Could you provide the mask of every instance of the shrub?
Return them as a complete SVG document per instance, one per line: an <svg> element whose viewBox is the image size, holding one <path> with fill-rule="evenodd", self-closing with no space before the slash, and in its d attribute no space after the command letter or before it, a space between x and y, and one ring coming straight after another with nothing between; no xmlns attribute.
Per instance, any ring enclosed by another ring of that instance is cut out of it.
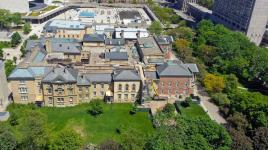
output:
<svg viewBox="0 0 268 150"><path fill-rule="evenodd" d="M192 100L192 98L190 97L186 97L185 101L184 101L180 104L184 107L189 107Z"/></svg>
<svg viewBox="0 0 268 150"><path fill-rule="evenodd" d="M19 118L17 114L14 112L12 112L9 119L9 122L11 126L15 126L19 124L18 119Z"/></svg>
<svg viewBox="0 0 268 150"><path fill-rule="evenodd" d="M131 109L130 112L131 116L132 115L136 114L138 109L136 104L134 104Z"/></svg>
<svg viewBox="0 0 268 150"><path fill-rule="evenodd" d="M13 47L17 46L21 41L22 40L20 34L17 32L16 32L12 35L11 39L11 43Z"/></svg>
<svg viewBox="0 0 268 150"><path fill-rule="evenodd" d="M102 102L99 100L94 100L90 102L90 107L88 111L91 115L96 117L97 116L103 113L103 109Z"/></svg>
<svg viewBox="0 0 268 150"><path fill-rule="evenodd" d="M30 33L32 29L30 24L29 23L25 23L23 27L23 33L26 34Z"/></svg>
<svg viewBox="0 0 268 150"><path fill-rule="evenodd" d="M229 106L230 105L230 101L228 97L227 98L227 94L219 93L215 93L217 94L213 94L211 98L212 101L216 104L220 106Z"/></svg>
<svg viewBox="0 0 268 150"><path fill-rule="evenodd" d="M163 112L169 116L172 116L173 115L175 110L175 106L172 104L168 103L168 105L167 103L162 111Z"/></svg>

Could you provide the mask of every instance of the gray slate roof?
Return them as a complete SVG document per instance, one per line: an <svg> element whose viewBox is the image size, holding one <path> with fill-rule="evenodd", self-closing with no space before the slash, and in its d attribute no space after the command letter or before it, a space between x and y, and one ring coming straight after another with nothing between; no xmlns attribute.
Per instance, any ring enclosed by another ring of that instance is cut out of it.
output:
<svg viewBox="0 0 268 150"><path fill-rule="evenodd" d="M25 50L29 51L33 48L37 46L41 48L42 46L43 48L44 44L43 40L39 39L40 40L27 40L27 42Z"/></svg>
<svg viewBox="0 0 268 150"><path fill-rule="evenodd" d="M159 44L170 44L174 41L172 36L157 36L159 37L155 37L156 42Z"/></svg>
<svg viewBox="0 0 268 150"><path fill-rule="evenodd" d="M103 34L85 34L83 38L83 41L86 42L104 42L105 40L105 35Z"/></svg>
<svg viewBox="0 0 268 150"><path fill-rule="evenodd" d="M77 73L78 75L77 71L71 68L63 67L59 67L52 69L52 71L45 76L42 81L42 82L49 83L76 83L77 81Z"/></svg>
<svg viewBox="0 0 268 150"><path fill-rule="evenodd" d="M24 80L32 80L36 77L40 76L44 76L52 70L52 68L50 67L34 67L22 68L18 68L18 67L14 69L8 78L8 80L15 80L19 79Z"/></svg>
<svg viewBox="0 0 268 150"><path fill-rule="evenodd" d="M121 46L125 45L125 39L106 39L105 42L106 45L112 45L117 46Z"/></svg>
<svg viewBox="0 0 268 150"><path fill-rule="evenodd" d="M153 79L157 79L157 73L154 71L145 71L144 74L146 78Z"/></svg>
<svg viewBox="0 0 268 150"><path fill-rule="evenodd" d="M136 71L132 70L116 70L115 72L114 70L113 80L116 81L139 81L141 80L139 75Z"/></svg>
<svg viewBox="0 0 268 150"><path fill-rule="evenodd" d="M191 76L193 75L191 71L185 66L182 64L180 64L168 62L169 63L165 63L162 65L157 66L157 72L158 76L186 76Z"/></svg>
<svg viewBox="0 0 268 150"><path fill-rule="evenodd" d="M69 43L55 42L51 42L51 48L52 52L59 52L71 54L80 54L81 52L81 45L78 43Z"/></svg>
<svg viewBox="0 0 268 150"><path fill-rule="evenodd" d="M112 60L128 60L128 56L127 52L106 52L105 55L105 59Z"/></svg>
<svg viewBox="0 0 268 150"><path fill-rule="evenodd" d="M190 69L191 72L194 73L199 73L199 70L196 64L182 64L185 66Z"/></svg>
<svg viewBox="0 0 268 150"><path fill-rule="evenodd" d="M93 83L111 83L112 77L110 73L93 73L95 74L91 73L93 74L78 75L77 80L77 85L89 85Z"/></svg>

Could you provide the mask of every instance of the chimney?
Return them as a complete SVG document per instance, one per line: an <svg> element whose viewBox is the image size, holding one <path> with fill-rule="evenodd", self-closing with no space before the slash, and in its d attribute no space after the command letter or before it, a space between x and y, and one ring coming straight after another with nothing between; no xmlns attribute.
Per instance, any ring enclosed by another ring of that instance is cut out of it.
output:
<svg viewBox="0 0 268 150"><path fill-rule="evenodd" d="M45 48L48 53L49 54L50 54L52 50L51 49L51 39L46 39L45 44Z"/></svg>

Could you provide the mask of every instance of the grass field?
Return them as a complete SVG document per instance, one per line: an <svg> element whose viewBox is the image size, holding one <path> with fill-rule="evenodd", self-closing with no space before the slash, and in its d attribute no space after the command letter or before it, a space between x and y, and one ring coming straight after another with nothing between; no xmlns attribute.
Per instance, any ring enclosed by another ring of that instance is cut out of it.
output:
<svg viewBox="0 0 268 150"><path fill-rule="evenodd" d="M81 104L83 105L73 106L75 107L57 108L45 107L36 109L36 111L40 111L47 115L50 130L53 132L57 132L65 128L69 129L73 129L77 132L81 134L86 140L97 144L107 139L113 139L119 142L120 138L120 134L115 131L119 128L123 130L125 128L132 128L136 130L145 135L153 132L153 129L151 121L149 117L149 113L145 112L139 112L134 115L130 115L129 112L131 108L131 104L104 104L103 109L104 107L104 113L97 117L94 117L87 113L89 106L88 104ZM11 112L15 108L11 107Z"/></svg>
<svg viewBox="0 0 268 150"><path fill-rule="evenodd" d="M208 117L208 116L201 106L197 104L193 103L190 103L192 104L188 107L184 107L180 106L180 108L181 114L186 116L187 117Z"/></svg>

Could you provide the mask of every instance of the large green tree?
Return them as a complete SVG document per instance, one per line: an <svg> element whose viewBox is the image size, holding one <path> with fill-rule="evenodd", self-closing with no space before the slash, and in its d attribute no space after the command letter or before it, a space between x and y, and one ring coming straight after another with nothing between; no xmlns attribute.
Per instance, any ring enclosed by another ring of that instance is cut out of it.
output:
<svg viewBox="0 0 268 150"><path fill-rule="evenodd" d="M65 129L61 131L56 135L56 136L52 142L51 146L50 144L50 149L61 150L78 150L82 148L83 141L81 135L80 135L74 131L69 129Z"/></svg>
<svg viewBox="0 0 268 150"><path fill-rule="evenodd" d="M11 37L11 43L13 47L17 46L21 41L22 39L19 33L17 32L15 32Z"/></svg>
<svg viewBox="0 0 268 150"><path fill-rule="evenodd" d="M15 149L16 145L17 145L15 136L10 129L6 124L0 122L0 149L3 150L10 150Z"/></svg>
<svg viewBox="0 0 268 150"><path fill-rule="evenodd" d="M33 110L33 111L26 112L27 117L25 117L20 125L22 137L22 142L19 148L31 150L35 150L44 149L48 147L49 139L49 134L47 124L47 119L45 115L40 112L36 111Z"/></svg>
<svg viewBox="0 0 268 150"><path fill-rule="evenodd" d="M156 21L152 22L153 23L149 26L148 30L151 31L149 32L155 35L159 35L157 36L162 35L160 34L164 31L163 30L161 23L157 21Z"/></svg>
<svg viewBox="0 0 268 150"><path fill-rule="evenodd" d="M13 70L14 70L16 66L12 60L6 60L5 65L5 70L6 76L9 76Z"/></svg>
<svg viewBox="0 0 268 150"><path fill-rule="evenodd" d="M32 29L30 23L25 23L23 27L23 33L26 34L30 33Z"/></svg>
<svg viewBox="0 0 268 150"><path fill-rule="evenodd" d="M266 127L261 127L255 130L255 135L253 137L254 145L254 149L259 150L267 150L268 148L268 128Z"/></svg>

